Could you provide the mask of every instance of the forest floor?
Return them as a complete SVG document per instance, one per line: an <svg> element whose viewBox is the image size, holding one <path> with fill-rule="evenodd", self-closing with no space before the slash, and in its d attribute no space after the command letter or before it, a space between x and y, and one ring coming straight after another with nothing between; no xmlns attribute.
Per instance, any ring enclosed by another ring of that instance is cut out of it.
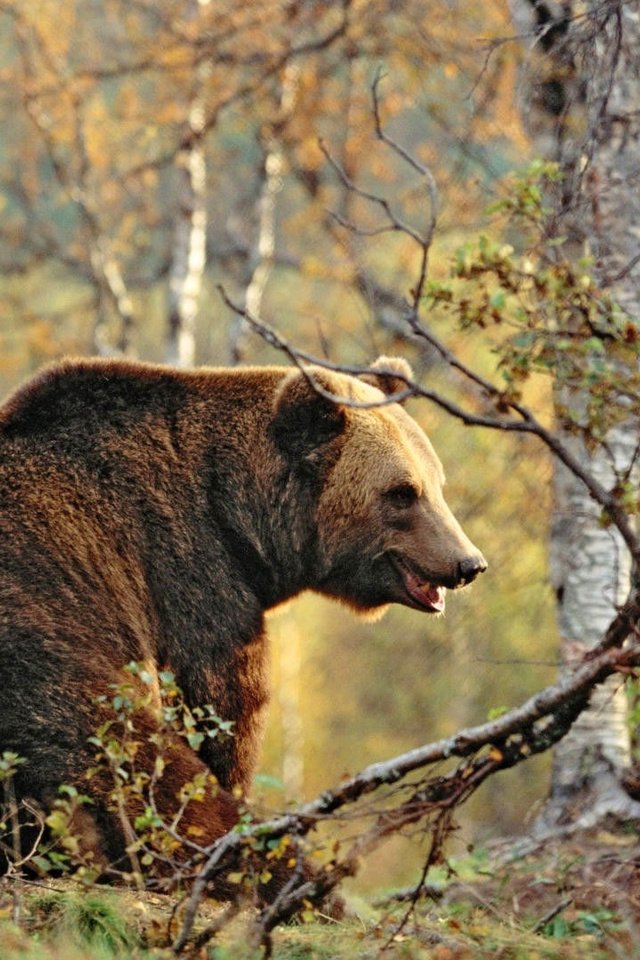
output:
<svg viewBox="0 0 640 960"><path fill-rule="evenodd" d="M273 955L276 960L542 960L640 960L640 838L636 829L597 830L551 841L527 851L514 840L455 864L455 874L447 884L433 886L415 905L392 894L373 905L354 901L349 919L339 922L291 924L273 933ZM176 922L173 898L122 890L79 890L66 880L37 887L6 882L0 888L0 960L165 960L173 956L168 947ZM249 915L241 916L197 957L215 960L250 960L261 955L248 946ZM199 922L205 926L220 912L220 906L205 904Z"/></svg>

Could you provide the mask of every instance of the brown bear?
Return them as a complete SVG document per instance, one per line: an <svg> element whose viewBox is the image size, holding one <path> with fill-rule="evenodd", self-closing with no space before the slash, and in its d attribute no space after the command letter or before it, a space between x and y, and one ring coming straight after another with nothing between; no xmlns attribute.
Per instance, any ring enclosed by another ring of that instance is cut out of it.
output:
<svg viewBox="0 0 640 960"><path fill-rule="evenodd" d="M150 671L172 670L189 706L211 704L219 716L234 723L234 737L206 741L198 755L177 739L155 797L162 812L171 815L181 783L208 768L221 786L216 798L193 806L189 817L209 841L227 831L237 819L237 795L248 788L255 765L269 692L264 612L308 588L367 613L395 602L434 614L444 610L445 590L467 584L487 566L444 502L442 466L424 433L397 403L379 404L411 375L405 361L381 358L362 379L314 367L179 370L125 361L69 360L48 369L16 392L0 410L0 750L13 750L26 760L16 779L17 794L47 808L61 783L81 785L96 749L87 742L100 717L95 698L120 681L125 664L142 660ZM96 845L110 862L123 857L125 837L98 790L91 813ZM157 720L150 708L146 721L151 732Z"/></svg>

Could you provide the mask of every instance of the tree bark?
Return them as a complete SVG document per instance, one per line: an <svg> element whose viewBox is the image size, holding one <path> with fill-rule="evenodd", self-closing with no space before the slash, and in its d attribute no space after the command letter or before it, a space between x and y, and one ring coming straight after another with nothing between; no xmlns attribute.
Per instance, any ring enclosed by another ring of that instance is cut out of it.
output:
<svg viewBox="0 0 640 960"><path fill-rule="evenodd" d="M634 324L640 316L640 262L637 225L640 219L640 15L637 6L618 0L584 5L585 17L577 17L577 4L537 0L514 0L512 8L518 33L531 39L524 84L530 132L537 152L559 162L564 177L556 205L555 234L566 236L572 255L591 257L598 286L608 291ZM551 579L556 592L563 672L570 672L576 660L599 640L630 591L632 571L630 555L616 530L603 524L600 511L581 482L558 463L555 480L555 509L551 532L550 557ZM588 826L611 814L621 817L639 816L640 808L620 786L620 776L631 760L625 696L620 679L613 677L595 691L590 704L555 749L550 795L536 828L542 832L565 825ZM637 419L631 416L612 429L596 447L576 435L562 437L581 464L609 489L637 473L639 432ZM579 413L584 405L579 395L558 397Z"/></svg>
<svg viewBox="0 0 640 960"><path fill-rule="evenodd" d="M556 592L558 625L561 638L562 672L571 672L577 659L603 636L616 611L625 600L631 584L631 562L629 552L615 528L604 527L600 521L601 510L574 475L558 463L555 478L556 501L551 533L550 556L551 579ZM594 691L588 708L580 715L567 735L554 749L550 795L536 827L542 831L567 824L584 827L592 825L610 814L625 818L640 814L640 805L633 803L620 785L620 776L630 763L630 738L627 720L627 704L622 679L612 676ZM610 488L616 482L616 472L602 449L590 455L581 439L565 437L582 464L595 474L599 481ZM618 470L625 470L634 461L637 433L627 424L608 437L609 448L614 451Z"/></svg>
<svg viewBox="0 0 640 960"><path fill-rule="evenodd" d="M202 89L209 73L209 64L203 60L195 64L192 90L186 125L188 146L178 153L176 164L178 207L175 217L173 255L169 277L167 342L165 354L167 363L181 367L192 367L196 361L196 323L206 263L207 210L206 205L206 165L204 147L205 123L205 106ZM211 0L189 0L187 7L187 19L196 18L200 8L208 5Z"/></svg>
<svg viewBox="0 0 640 960"><path fill-rule="evenodd" d="M264 294L273 269L276 251L276 227L277 201L282 189L285 165L281 142L274 130L268 129L262 138L264 163L261 172L261 185L256 203L258 209L256 238L247 258L247 281L245 295L245 307L247 312L257 320L261 319ZM294 61L284 68L281 85L277 126L285 125L295 105L299 75L299 67ZM229 360L234 365L241 362L246 353L245 340L247 332L245 322L241 316L236 315L232 322L229 338Z"/></svg>

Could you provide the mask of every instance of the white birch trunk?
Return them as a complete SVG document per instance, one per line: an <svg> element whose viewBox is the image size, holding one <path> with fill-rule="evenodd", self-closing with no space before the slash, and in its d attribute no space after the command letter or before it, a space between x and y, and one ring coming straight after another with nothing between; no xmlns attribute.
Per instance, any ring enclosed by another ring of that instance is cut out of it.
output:
<svg viewBox="0 0 640 960"><path fill-rule="evenodd" d="M517 33L537 37L528 54L528 116L534 143L545 157L559 160L565 175L563 188L566 212L560 211L559 233L566 235L576 255L591 255L598 280L637 323L640 316L640 270L638 266L640 206L640 7L617 0L607 4L587 3L588 20L572 19L571 4L528 0L512 0ZM584 485L560 465L556 466L556 505L551 534L551 578L556 591L563 670L570 670L574 662L601 637L630 590L632 573L629 553L616 531L601 524L601 509L591 500ZM640 805L632 802L620 785L620 775L631 759L625 695L620 680L613 678L595 690L589 707L579 718L566 738L555 748L550 796L536 827L542 832L565 825L588 826L608 815L639 816ZM608 434L605 445L590 453L580 438L563 436L581 463L609 490L621 476L635 474L639 436L637 420L630 418ZM580 408L580 398L572 397L572 406Z"/></svg>
<svg viewBox="0 0 640 960"><path fill-rule="evenodd" d="M169 278L168 311L168 326L165 358L168 363L182 368L193 366L196 361L196 323L206 263L206 239L207 221L206 198L206 166L204 144L205 105L202 90L210 71L206 63L199 63L196 67L187 123L189 146L179 154L176 173L178 178L178 207L174 229L173 257ZM187 18L195 18L200 8L209 4L210 0L188 0Z"/></svg>
<svg viewBox="0 0 640 960"><path fill-rule="evenodd" d="M264 162L262 188L257 202L259 211L257 236L254 250L249 256L249 274L245 294L245 309L253 318L261 319L262 305L267 283L272 272L275 252L276 217L277 197L282 188L283 159L281 149L273 141L265 153ZM243 360L246 351L245 342L247 331L245 321L239 315L233 318L229 338L229 354L230 362L235 365Z"/></svg>
<svg viewBox="0 0 640 960"><path fill-rule="evenodd" d="M551 578L558 599L557 616L561 642L562 671L570 671L574 663L603 636L617 609L626 599L631 583L630 554L618 532L600 522L601 508L591 500L582 484L561 465L557 465L555 480L556 503L551 534L550 555ZM615 676L594 689L589 705L554 751L550 796L536 827L542 832L566 824L583 827L592 825L610 814L624 818L640 814L640 806L632 803L620 785L620 776L631 760L626 698L621 678ZM616 471L602 449L590 456L580 439L564 437L565 441L582 464L608 489L615 484L617 471L625 471L634 460L638 435L628 424L607 438L615 460Z"/></svg>
<svg viewBox="0 0 640 960"><path fill-rule="evenodd" d="M267 284L273 269L276 245L276 231L277 199L282 189L285 164L282 148L277 136L268 135L265 143L262 187L257 198L258 212L258 223L256 240L248 261L248 278L245 294L245 310L256 319L261 319L262 305ZM296 63L289 63L284 70L280 97L279 116L281 123L286 121L294 108L298 86L299 68ZM246 324L242 317L236 316L232 321L229 338L229 358L232 365L241 362L245 353Z"/></svg>

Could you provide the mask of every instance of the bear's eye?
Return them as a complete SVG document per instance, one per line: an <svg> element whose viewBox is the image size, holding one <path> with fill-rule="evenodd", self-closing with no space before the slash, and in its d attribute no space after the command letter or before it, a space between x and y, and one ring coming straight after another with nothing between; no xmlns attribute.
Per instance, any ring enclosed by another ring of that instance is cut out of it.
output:
<svg viewBox="0 0 640 960"><path fill-rule="evenodd" d="M384 495L385 499L395 507L402 509L406 509L414 505L419 498L418 491L410 484L400 484L386 491Z"/></svg>

